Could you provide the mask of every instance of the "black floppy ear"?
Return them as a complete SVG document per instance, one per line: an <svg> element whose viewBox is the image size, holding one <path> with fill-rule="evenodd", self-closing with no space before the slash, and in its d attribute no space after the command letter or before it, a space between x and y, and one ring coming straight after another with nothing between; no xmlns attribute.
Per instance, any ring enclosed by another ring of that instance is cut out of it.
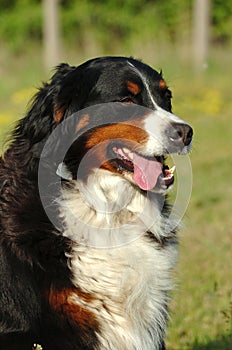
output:
<svg viewBox="0 0 232 350"><path fill-rule="evenodd" d="M62 105L62 111L60 108L58 102L58 96L62 88L63 82L66 78L69 73L76 69L72 67L67 64L61 64L56 68L56 72L48 83L44 83L32 100L31 105L25 117L19 121L15 129L14 133L14 137L17 139L21 138L26 139L31 142L35 143L39 142L48 136L51 132L57 123L61 121L64 111L64 105Z"/></svg>
<svg viewBox="0 0 232 350"><path fill-rule="evenodd" d="M79 67L70 66L67 64L63 63L56 67L56 71L51 80L50 84L53 96L53 114L55 122L58 123L63 119L66 110L70 104L77 85L75 71L76 73Z"/></svg>
<svg viewBox="0 0 232 350"><path fill-rule="evenodd" d="M14 132L14 136L16 140L20 139L32 144L37 144L42 141L45 141L57 124L58 124L65 118L84 107L93 86L95 86L100 74L100 70L95 68L93 64L87 62L77 67L62 63L58 66L54 74L49 82L44 84L39 90L32 101L31 106L27 114L17 125Z"/></svg>

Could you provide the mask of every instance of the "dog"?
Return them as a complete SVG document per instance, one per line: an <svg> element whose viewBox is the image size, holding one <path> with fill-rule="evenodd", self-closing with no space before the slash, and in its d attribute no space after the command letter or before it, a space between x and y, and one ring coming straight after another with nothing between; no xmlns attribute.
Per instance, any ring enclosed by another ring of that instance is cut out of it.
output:
<svg viewBox="0 0 232 350"><path fill-rule="evenodd" d="M0 258L1 280L0 305L0 349L15 350L40 349L51 350L165 350L164 338L168 314L169 293L172 287L172 270L175 265L178 243L175 223L170 221L171 209L167 202L167 194L174 182L174 169L169 169L165 162L167 154L188 154L192 145L193 131L190 125L172 113L171 93L162 74L137 59L122 57L103 57L90 60L76 67L65 64L59 65L50 81L42 86L34 98L25 117L18 122L12 134L11 141L0 162Z"/></svg>

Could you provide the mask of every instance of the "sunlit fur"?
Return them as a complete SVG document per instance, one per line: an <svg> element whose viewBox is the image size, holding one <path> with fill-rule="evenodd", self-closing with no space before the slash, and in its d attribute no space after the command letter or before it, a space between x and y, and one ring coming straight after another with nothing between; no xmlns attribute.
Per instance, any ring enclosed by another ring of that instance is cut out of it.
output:
<svg viewBox="0 0 232 350"><path fill-rule="evenodd" d="M94 314L99 322L101 331L97 335L99 342L97 349L108 349L149 350L161 348L164 330L166 329L168 293L172 287L170 275L176 260L177 249L176 251L177 241L175 235L172 231L167 231L167 225L173 225L161 215L159 198L153 194L147 196L127 181L104 171L99 170L90 177L85 185L76 183L65 189L61 203L62 213L67 229L63 234L76 242L82 242L83 245L76 244L72 247L72 252L68 254L70 268L73 273L73 284L96 297L92 302L85 303L73 295L73 300L78 304L80 303ZM149 231L157 238L156 242L143 232ZM162 241L164 237L170 242L161 249Z"/></svg>
<svg viewBox="0 0 232 350"><path fill-rule="evenodd" d="M40 88L24 118L18 121L10 139L9 146L0 161L0 345L3 350L31 350L35 344L47 350L165 350L164 342L168 312L169 293L172 287L171 276L176 261L177 249L176 222L170 219L170 209L167 203L166 188L158 191L154 188L144 191L133 178L133 170L122 169L107 158L107 151L112 138L119 136L123 120L117 120L116 115L109 115L110 120L98 121L106 126L103 140L102 128L94 125L94 131L85 132L90 125L94 114L83 112L72 129L74 133L84 134L70 148L72 162L61 156L64 145L63 122L69 122L72 116L90 106L109 103L131 106L136 111L139 105L146 113L138 113L135 121L132 115L128 116L130 128L124 126L123 136L130 144L137 142L136 152L141 156L165 156L164 152L187 153L191 146L192 131L188 125L188 139L181 146L175 133L173 141L169 133L169 119L174 126L183 122L171 113L171 93L162 75L145 64L132 58L122 57L104 57L90 60L77 67L61 64L56 70L51 80ZM86 171L79 177L78 170L88 151L90 156L87 160L96 160L95 164L88 161ZM61 125L61 137L53 137L44 155L44 145ZM41 194L40 176L48 182ZM92 158L90 150L100 144L99 149ZM162 157L158 162L165 173ZM55 153L54 161L48 157ZM137 133L132 129L137 125Z"/></svg>

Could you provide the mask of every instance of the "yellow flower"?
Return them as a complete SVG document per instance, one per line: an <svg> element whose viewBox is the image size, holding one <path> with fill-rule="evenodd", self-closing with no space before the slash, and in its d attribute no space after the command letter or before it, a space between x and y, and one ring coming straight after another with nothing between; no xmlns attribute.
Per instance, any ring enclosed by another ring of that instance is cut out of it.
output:
<svg viewBox="0 0 232 350"><path fill-rule="evenodd" d="M204 113L209 115L214 116L218 115L222 109L223 105L223 101L221 91L213 88L211 88L209 89L204 90L204 92L201 99L199 99L198 104L198 108L202 110Z"/></svg>
<svg viewBox="0 0 232 350"><path fill-rule="evenodd" d="M14 113L9 111L4 112L0 113L0 128L4 126L6 126L10 124L8 123L14 119Z"/></svg>
<svg viewBox="0 0 232 350"><path fill-rule="evenodd" d="M15 92L11 97L12 102L16 105L25 104L28 102L35 93L35 88L24 88Z"/></svg>

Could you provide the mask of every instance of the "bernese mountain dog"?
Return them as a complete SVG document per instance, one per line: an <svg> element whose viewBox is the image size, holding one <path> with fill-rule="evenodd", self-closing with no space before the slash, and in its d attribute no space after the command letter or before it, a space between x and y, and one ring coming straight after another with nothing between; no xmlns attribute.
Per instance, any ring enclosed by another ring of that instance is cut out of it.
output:
<svg viewBox="0 0 232 350"><path fill-rule="evenodd" d="M156 350L165 349L164 339L168 313L169 293L172 287L171 276L176 259L178 242L175 223L170 218L170 208L167 204L167 191L172 187L174 180L174 167L168 169L166 158L169 154L187 154L191 148L193 131L191 127L171 112L171 93L162 75L141 61L125 57L103 57L90 60L76 67L65 64L59 65L50 81L42 86L35 96L25 117L20 120L14 129L8 148L0 160L0 348L6 350Z"/></svg>

